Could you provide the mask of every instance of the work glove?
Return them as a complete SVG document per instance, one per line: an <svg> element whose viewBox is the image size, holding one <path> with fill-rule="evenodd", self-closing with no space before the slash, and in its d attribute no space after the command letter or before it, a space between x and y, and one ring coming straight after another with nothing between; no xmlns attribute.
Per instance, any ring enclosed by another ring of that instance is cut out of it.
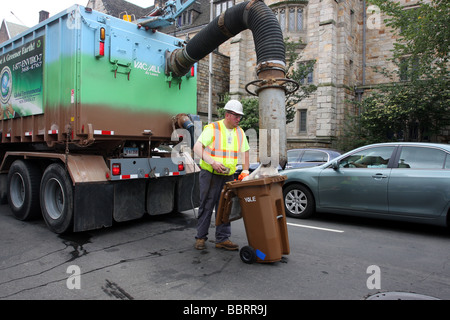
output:
<svg viewBox="0 0 450 320"><path fill-rule="evenodd" d="M241 181L246 177L249 176L249 171L247 170L243 170L240 175L239 174L238 180Z"/></svg>

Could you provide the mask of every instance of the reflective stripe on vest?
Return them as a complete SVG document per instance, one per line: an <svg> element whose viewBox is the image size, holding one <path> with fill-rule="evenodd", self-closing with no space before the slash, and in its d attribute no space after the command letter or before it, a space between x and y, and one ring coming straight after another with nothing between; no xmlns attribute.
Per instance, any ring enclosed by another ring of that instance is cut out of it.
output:
<svg viewBox="0 0 450 320"><path fill-rule="evenodd" d="M232 146L228 146L226 139L226 128L222 121L211 123L214 130L212 147L208 146L205 147L205 152L208 154L216 161L223 164L229 168L230 168L230 175L235 172L238 159L238 154L242 148L244 136L243 130L239 127L235 128L237 135L237 150L235 142ZM203 161L202 168L211 172L213 171L212 166ZM232 160L231 164L229 160Z"/></svg>

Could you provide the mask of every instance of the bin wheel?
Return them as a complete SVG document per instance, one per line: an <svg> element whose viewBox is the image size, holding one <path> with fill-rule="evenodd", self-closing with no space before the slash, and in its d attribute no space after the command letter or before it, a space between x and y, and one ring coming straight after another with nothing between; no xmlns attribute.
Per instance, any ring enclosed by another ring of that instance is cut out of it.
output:
<svg viewBox="0 0 450 320"><path fill-rule="evenodd" d="M251 247L249 246L245 246L241 248L240 253L240 257L243 262L249 264L251 264L255 262L257 257L256 254L255 250Z"/></svg>

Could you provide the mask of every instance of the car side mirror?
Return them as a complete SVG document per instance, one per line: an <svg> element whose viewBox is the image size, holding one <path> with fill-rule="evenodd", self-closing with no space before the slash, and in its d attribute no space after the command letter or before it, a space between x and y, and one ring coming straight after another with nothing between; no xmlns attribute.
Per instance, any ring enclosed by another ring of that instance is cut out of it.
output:
<svg viewBox="0 0 450 320"><path fill-rule="evenodd" d="M333 171L334 170L339 170L339 161L334 161L332 164Z"/></svg>

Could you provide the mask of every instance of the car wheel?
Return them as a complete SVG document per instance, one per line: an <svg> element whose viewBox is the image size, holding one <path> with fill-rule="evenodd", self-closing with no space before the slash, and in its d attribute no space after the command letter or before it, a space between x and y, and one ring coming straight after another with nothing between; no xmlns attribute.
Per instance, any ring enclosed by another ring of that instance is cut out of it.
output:
<svg viewBox="0 0 450 320"><path fill-rule="evenodd" d="M305 219L310 217L315 211L315 201L313 196L309 189L302 185L298 184L294 184L286 187L283 191L286 215L297 218Z"/></svg>

